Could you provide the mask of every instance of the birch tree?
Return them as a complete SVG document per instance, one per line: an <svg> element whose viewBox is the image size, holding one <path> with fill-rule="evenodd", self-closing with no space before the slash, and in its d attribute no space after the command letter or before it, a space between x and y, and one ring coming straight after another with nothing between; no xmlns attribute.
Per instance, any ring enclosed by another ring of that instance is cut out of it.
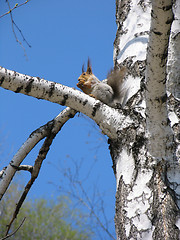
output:
<svg viewBox="0 0 180 240"><path fill-rule="evenodd" d="M0 192L0 198L2 198L17 170L25 169L31 172L32 177L26 188L20 207L27 194L28 190L38 176L38 172L54 138L64 124L78 112L85 114L96 122L100 128L108 137L109 146L113 164L113 169L117 184L115 212L115 226L117 239L179 239L180 217L179 209L180 199L180 189L179 144L178 140L179 130L179 103L178 98L180 94L179 88L180 44L180 0L173 2L168 0L164 1L125 1L116 0L116 12L117 32L114 44L114 66L118 68L124 66L128 69L126 80L128 91L128 96L125 106L115 109L75 89L50 81L19 73L0 67L0 86L12 91L67 106L56 118L33 132L15 155L9 165L1 171ZM44 138L46 138L33 167L21 165L22 161L37 143Z"/></svg>

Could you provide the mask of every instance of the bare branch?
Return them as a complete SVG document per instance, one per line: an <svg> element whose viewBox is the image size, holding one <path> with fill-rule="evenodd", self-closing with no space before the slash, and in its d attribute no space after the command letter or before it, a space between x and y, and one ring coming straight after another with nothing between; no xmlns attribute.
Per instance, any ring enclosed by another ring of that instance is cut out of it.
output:
<svg viewBox="0 0 180 240"><path fill-rule="evenodd" d="M34 131L25 142L14 156L11 162L7 167L2 173L0 184L0 199L2 198L12 179L14 175L17 170L12 165L19 167L21 163L24 159L35 146L41 140L49 134L49 129L52 129L53 134L57 134L65 123L76 114L76 111L72 109L68 108L66 108L54 119L43 126Z"/></svg>
<svg viewBox="0 0 180 240"><path fill-rule="evenodd" d="M45 159L48 152L52 143L52 142L56 135L51 132L50 133L50 134L46 139L43 144L39 152L37 159L35 160L35 164L34 164L31 176L31 178L27 184L22 195L19 200L17 204L12 218L10 222L7 226L7 228L6 235L7 235L12 225L12 224L17 217L18 214L23 203L26 198L26 197L34 182L38 176L44 159Z"/></svg>
<svg viewBox="0 0 180 240"><path fill-rule="evenodd" d="M97 222L99 225L107 234L111 239L115 240L115 239L111 233L109 232L108 228L106 228L102 222L99 217L94 210L93 204L92 203L88 195L87 196L87 192L84 189L81 182L78 182L78 184L82 192L85 197L86 201L85 201L79 196L77 195L76 197L80 200L78 201L82 201L80 202L89 209L97 221Z"/></svg>
<svg viewBox="0 0 180 240"><path fill-rule="evenodd" d="M21 30L14 21L13 19L13 23L14 25L17 29L21 35L23 39L23 41L27 44L30 49L31 47L31 46L27 41L24 36ZM16 38L16 40L17 40L17 39ZM18 42L19 42L19 41L18 40Z"/></svg>
<svg viewBox="0 0 180 240"><path fill-rule="evenodd" d="M22 170L29 171L31 174L33 170L33 166L29 165L24 165L16 166L12 164L10 165L18 171Z"/></svg>
<svg viewBox="0 0 180 240"><path fill-rule="evenodd" d="M9 167L10 169L9 174L7 173L6 168L2 174L1 186L0 186L3 190L4 192L0 192L2 197L3 195L16 171L21 170L27 170L31 172L31 178L29 182L27 184L22 195L17 204L14 213L10 222L7 226L6 237L5 239L9 236L8 233L12 225L12 224L16 218L23 203L28 193L34 182L38 176L42 165L43 160L45 159L53 140L58 132L59 132L61 128L68 119L73 117L76 113L76 111L72 109L68 108L67 108L61 112L57 117L42 127L41 127L31 134L29 138L36 137L34 143L31 147L27 145L30 148L22 155L25 157L32 148L33 147L45 136L47 136L40 150L37 158L33 167L32 166L24 165L19 166L20 163L24 158L22 158L20 162L18 157L14 162L13 159L7 168L7 171ZM18 151L21 153L21 149ZM3 180L5 184L3 185ZM24 151L23 147L22 151ZM10 174L11 172L12 174L11 176ZM16 165L12 164L15 163ZM39 136L36 135L41 135ZM26 142L27 143L28 139ZM4 173L4 178L3 176Z"/></svg>
<svg viewBox="0 0 180 240"><path fill-rule="evenodd" d="M72 160L74 167L73 166L74 171L73 172L71 168L67 168L65 171L60 170L63 174L65 178L69 181L70 191L69 191L63 187L65 185L62 183L60 188L64 193L69 195L76 200L76 201L87 209L89 213L88 216L93 217L94 220L95 218L96 223L96 227L98 226L108 235L109 239L111 239L115 240L114 236L113 236L109 230L108 226L108 222L104 211L103 205L103 201L102 196L101 197L98 191L97 193L96 185L93 189L93 197L89 198L88 191L84 188L83 183L88 179L86 175L83 179L79 179L80 173L80 169L82 166L82 162L78 163L72 159ZM101 212L104 216L105 224L103 222L100 217L99 218ZM97 211L97 206L99 202L101 206L100 206Z"/></svg>
<svg viewBox="0 0 180 240"><path fill-rule="evenodd" d="M59 123L58 125L56 124L51 124L50 130L49 128L48 130L48 134L43 144L35 161L35 163L33 167L31 167L31 172L32 170L31 177L31 178L27 184L22 195L17 204L12 218L10 222L7 227L6 235L7 235L10 229L12 224L16 218L25 199L34 182L37 178L43 162L45 159L52 143L52 142L56 135L58 133L62 126L62 121L60 125L60 122L58 118L54 118L56 119L54 121ZM72 111L74 110L69 109L65 109L64 112L67 114L68 111L68 116L70 116L69 113L70 111L72 115ZM17 168L27 168L27 166L21 166ZM65 116L61 116L64 117L65 119Z"/></svg>
<svg viewBox="0 0 180 240"><path fill-rule="evenodd" d="M14 26L15 26L17 30L18 30L22 37L24 42L29 46L27 47L31 47L31 46L27 41L24 36L22 32L15 22L13 18L12 11L14 9L17 8L18 5L16 4L14 8L12 9L11 8L8 0L6 0L6 1L8 5L9 9L8 13L9 13L11 18L12 28L13 33L16 40L20 45L22 47L24 51L25 56L27 57L27 55L24 47L22 43L18 38L15 31ZM26 1L26 2L18 6L21 6L27 3L29 1Z"/></svg>
<svg viewBox="0 0 180 240"><path fill-rule="evenodd" d="M23 2L25 3L19 4L17 2L13 8L10 8L10 10L2 15L0 17L1 18L5 16L6 15L11 14L9 13L16 9L24 5L30 1L31 0L26 0L28 1ZM7 2L8 2L8 1L7 0Z"/></svg>
<svg viewBox="0 0 180 240"><path fill-rule="evenodd" d="M22 222L21 223L17 229L12 233L0 239L0 240L4 240L12 236L20 229L24 222L26 218L23 218Z"/></svg>
<svg viewBox="0 0 180 240"><path fill-rule="evenodd" d="M131 119L129 112L126 113L123 111L112 108L93 98L84 93L72 88L65 86L64 85L36 77L33 77L8 70L0 66L0 86L6 89L13 91L17 93L22 93L26 95L32 96L39 99L44 99L58 104L65 105L83 113L95 121L101 129L109 138L113 139L117 139L118 132L129 126L134 120Z"/></svg>
<svg viewBox="0 0 180 240"><path fill-rule="evenodd" d="M0 177L1 179L7 167L4 167L0 172Z"/></svg>

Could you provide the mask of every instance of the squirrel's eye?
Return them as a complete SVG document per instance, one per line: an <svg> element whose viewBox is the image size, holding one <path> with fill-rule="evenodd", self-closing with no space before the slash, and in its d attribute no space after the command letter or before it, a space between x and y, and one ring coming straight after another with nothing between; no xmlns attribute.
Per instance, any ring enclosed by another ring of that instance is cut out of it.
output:
<svg viewBox="0 0 180 240"><path fill-rule="evenodd" d="M86 75L86 73L83 73L83 75Z"/></svg>

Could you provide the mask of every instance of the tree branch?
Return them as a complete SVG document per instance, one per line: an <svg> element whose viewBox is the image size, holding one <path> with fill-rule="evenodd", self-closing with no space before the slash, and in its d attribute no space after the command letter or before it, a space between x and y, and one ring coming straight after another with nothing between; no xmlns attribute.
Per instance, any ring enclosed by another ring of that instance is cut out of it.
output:
<svg viewBox="0 0 180 240"><path fill-rule="evenodd" d="M105 134L112 139L116 139L119 131L130 125L133 121L128 114L124 114L124 112L110 107L95 99L75 89L65 86L61 84L30 76L21 74L14 71L8 70L0 66L0 86L4 88L15 92L16 93L21 93L40 99L42 99L62 105L65 105L83 113L88 116L96 122L99 126L103 132Z"/></svg>
<svg viewBox="0 0 180 240"><path fill-rule="evenodd" d="M24 5L30 1L31 0L26 0L24 3L20 4L16 3L14 7L9 9L9 11L0 16L0 18L4 17L6 15L11 14L9 13L16 9ZM7 0L7 2L8 2L8 1Z"/></svg>
<svg viewBox="0 0 180 240"><path fill-rule="evenodd" d="M11 234L7 235L4 237L0 239L0 240L4 240L11 237L20 229L24 222L26 218L23 218L22 222L21 223L17 229L13 232Z"/></svg>
<svg viewBox="0 0 180 240"><path fill-rule="evenodd" d="M16 207L14 213L10 222L7 226L6 236L7 236L10 229L12 225L12 224L17 217L17 216L24 201L25 200L28 193L37 177L38 177L43 161L46 157L52 143L52 142L56 135L56 131L53 131L53 129L51 129L40 150L38 156L32 169L31 179L30 179L25 188L23 193L18 202L16 205Z"/></svg>
<svg viewBox="0 0 180 240"><path fill-rule="evenodd" d="M91 217L92 215L95 220L95 224L93 224L91 220L91 225L100 226L101 229L108 235L109 239L115 240L115 239L111 232L110 232L106 217L105 215L104 208L101 203L101 208L98 207L98 203L100 200L102 204L103 202L103 198L97 190L98 189L94 188L93 197L89 198L88 192L84 186L85 182L88 178L86 175L84 179L80 179L80 169L82 166L82 162L78 165L77 161L73 161L74 167L73 166L74 172L73 170L68 168L62 171L64 178L66 178L65 182L67 183L67 179L68 180L68 184L70 187L70 191L66 190L67 187L63 187L63 186L67 185L62 182L60 187L61 191L67 195L70 195L72 199L73 198L79 203L85 207L88 211L88 215ZM100 218L100 214L103 214L106 225Z"/></svg>
<svg viewBox="0 0 180 240"><path fill-rule="evenodd" d="M35 146L37 143L49 134L49 130L52 129L53 134L57 134L65 123L76 114L76 111L72 109L68 108L66 108L55 118L54 119L43 126L34 131L25 142L14 156L12 160L8 166L3 171L1 175L0 188L0 201L3 196L11 181L14 175L17 170L14 166L18 168L21 163L28 154Z"/></svg>
<svg viewBox="0 0 180 240"><path fill-rule="evenodd" d="M29 165L22 165L18 166L18 167L12 164L10 165L18 171L24 170L25 171L29 171L31 174L33 170L33 166Z"/></svg>
<svg viewBox="0 0 180 240"><path fill-rule="evenodd" d="M14 26L15 26L17 30L18 30L22 37L24 42L29 46L27 47L31 47L31 46L27 41L24 36L22 32L15 22L13 18L12 11L13 10L18 7L18 5L17 3L13 9L11 9L11 8L8 0L6 0L6 1L8 5L9 9L8 13L9 13L11 18L12 28L13 33L16 40L20 45L23 49L24 51L25 56L27 56L26 53L26 51L22 43L18 38L15 31ZM25 2L19 5L20 6L21 6L27 3L28 1Z"/></svg>

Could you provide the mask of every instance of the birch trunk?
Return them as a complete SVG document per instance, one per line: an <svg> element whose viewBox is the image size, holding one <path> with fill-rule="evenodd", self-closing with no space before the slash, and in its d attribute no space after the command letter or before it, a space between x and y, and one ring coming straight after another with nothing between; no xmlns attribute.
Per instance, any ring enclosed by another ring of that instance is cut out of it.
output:
<svg viewBox="0 0 180 240"><path fill-rule="evenodd" d="M122 131L116 141L109 140L114 172L117 180L115 224L117 239L180 239L179 230L180 171L179 167L177 142L178 132L178 101L174 97L179 96L179 90L172 88L178 86L180 58L179 57L179 51L173 52L179 47L179 34L178 30L179 18L177 9L180 5L178 0L173 7L176 22L173 21L172 1L152 1L152 6L149 1L123 1L118 0L116 3L116 19L118 28L114 45L114 61L115 65L124 64L128 66L129 74L127 81L130 87L130 100L128 101L129 113L133 115L134 120L132 125ZM169 62L174 64L168 67L168 84L172 94L173 95L169 95L166 89L166 78L168 47L170 34L171 33L170 55ZM170 26L173 22L172 30Z"/></svg>

